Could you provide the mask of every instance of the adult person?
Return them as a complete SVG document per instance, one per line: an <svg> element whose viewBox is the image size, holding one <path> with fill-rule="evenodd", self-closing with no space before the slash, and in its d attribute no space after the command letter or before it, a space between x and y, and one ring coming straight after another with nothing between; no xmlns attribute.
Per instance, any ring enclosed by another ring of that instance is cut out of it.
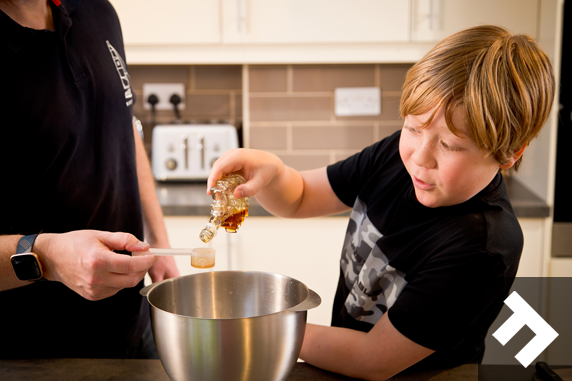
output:
<svg viewBox="0 0 572 381"><path fill-rule="evenodd" d="M0 160L0 173L3 177L0 196L0 358L67 357L120 358L146 356L142 338L149 325L148 308L140 294L146 272L154 282L179 275L173 257L129 256L129 252L155 247L170 247L145 151L132 122L134 96L129 81L119 20L111 4L105 0L0 0ZM26 274L27 268L17 277L15 271L30 264L11 262L11 257L23 248L35 253L43 272L39 281ZM143 242L144 226L149 244Z"/></svg>

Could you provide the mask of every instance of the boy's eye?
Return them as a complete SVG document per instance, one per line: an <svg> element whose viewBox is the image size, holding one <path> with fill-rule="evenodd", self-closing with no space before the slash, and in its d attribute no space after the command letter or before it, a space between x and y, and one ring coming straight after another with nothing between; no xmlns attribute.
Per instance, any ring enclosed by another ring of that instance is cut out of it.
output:
<svg viewBox="0 0 572 381"><path fill-rule="evenodd" d="M453 147L449 145L443 141L441 141L442 146L446 149L452 151L458 151L459 149L460 148L454 147Z"/></svg>
<svg viewBox="0 0 572 381"><path fill-rule="evenodd" d="M406 129L408 129L411 133L415 133L419 132L418 130L412 127L406 127Z"/></svg>

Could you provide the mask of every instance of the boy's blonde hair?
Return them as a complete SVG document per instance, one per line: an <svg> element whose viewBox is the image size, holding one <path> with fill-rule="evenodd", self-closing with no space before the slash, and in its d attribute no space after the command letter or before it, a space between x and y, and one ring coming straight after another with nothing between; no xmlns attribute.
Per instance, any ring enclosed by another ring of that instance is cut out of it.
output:
<svg viewBox="0 0 572 381"><path fill-rule="evenodd" d="M551 64L547 56L531 37L524 35L512 35L504 29L496 26L478 26L457 33L445 39L438 44L408 71L403 88L400 106L401 116L422 114L436 107L426 124L430 123L439 107L443 106L448 127L453 133L457 133L452 121L452 113L459 106L463 107L471 137L480 149L489 153L501 164L507 163L517 151L536 137L549 115L553 100L555 83ZM515 163L514 170L518 169L522 158Z"/></svg>

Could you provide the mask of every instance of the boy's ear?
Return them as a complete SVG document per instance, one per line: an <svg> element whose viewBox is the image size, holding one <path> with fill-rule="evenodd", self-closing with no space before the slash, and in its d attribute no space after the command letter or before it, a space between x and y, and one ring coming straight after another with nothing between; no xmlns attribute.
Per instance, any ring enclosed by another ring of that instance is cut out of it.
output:
<svg viewBox="0 0 572 381"><path fill-rule="evenodd" d="M512 167L516 162L523 154L526 148L528 143L525 143L521 148L514 152L512 158L510 158L508 162L499 166L500 169L508 169Z"/></svg>

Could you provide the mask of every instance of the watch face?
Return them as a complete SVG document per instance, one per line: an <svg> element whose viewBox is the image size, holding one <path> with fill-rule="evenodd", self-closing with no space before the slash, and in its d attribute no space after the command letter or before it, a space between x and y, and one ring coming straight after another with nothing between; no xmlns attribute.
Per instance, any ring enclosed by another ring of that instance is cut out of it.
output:
<svg viewBox="0 0 572 381"><path fill-rule="evenodd" d="M42 277L42 273L39 262L35 254L31 253L25 253L23 254L16 254L11 257L11 262L16 275L18 279L23 280L36 280Z"/></svg>

